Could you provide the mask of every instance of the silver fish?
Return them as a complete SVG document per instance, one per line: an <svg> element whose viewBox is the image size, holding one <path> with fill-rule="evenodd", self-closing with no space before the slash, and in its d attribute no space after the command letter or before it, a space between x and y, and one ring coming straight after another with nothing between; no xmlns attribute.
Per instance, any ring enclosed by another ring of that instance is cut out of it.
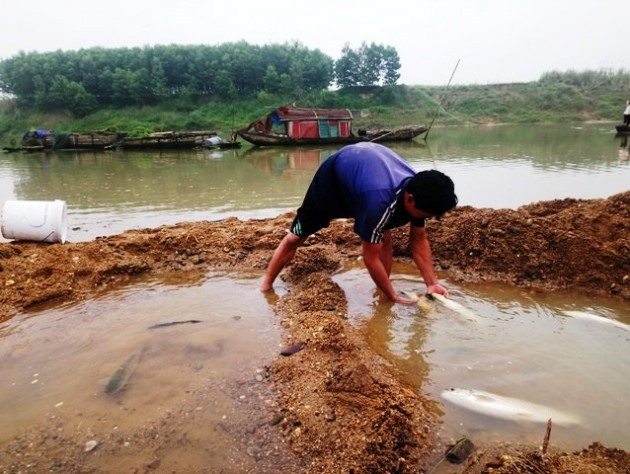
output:
<svg viewBox="0 0 630 474"><path fill-rule="evenodd" d="M127 360L116 370L109 380L104 390L105 393L109 395L113 395L117 393L125 387L134 371L140 359L143 349L139 348L131 354Z"/></svg>
<svg viewBox="0 0 630 474"><path fill-rule="evenodd" d="M621 322L616 320L581 311L566 310L562 312L568 316L583 320L606 324L614 326L625 330L630 331L630 325Z"/></svg>
<svg viewBox="0 0 630 474"><path fill-rule="evenodd" d="M453 388L442 391L441 397L452 403L475 412L498 418L519 421L526 421L544 423L551 419L554 424L564 426L580 424L580 420L577 416L556 410L549 407L514 398L507 397L480 390L460 388Z"/></svg>
<svg viewBox="0 0 630 474"><path fill-rule="evenodd" d="M462 316L470 322L475 324L478 323L478 316L471 310L456 302L451 299L444 296L438 293L432 293L428 295L441 304Z"/></svg>
<svg viewBox="0 0 630 474"><path fill-rule="evenodd" d="M434 310L433 306L426 296L402 290L401 289L401 294L407 298L416 301L417 305L422 312L422 313L427 314Z"/></svg>

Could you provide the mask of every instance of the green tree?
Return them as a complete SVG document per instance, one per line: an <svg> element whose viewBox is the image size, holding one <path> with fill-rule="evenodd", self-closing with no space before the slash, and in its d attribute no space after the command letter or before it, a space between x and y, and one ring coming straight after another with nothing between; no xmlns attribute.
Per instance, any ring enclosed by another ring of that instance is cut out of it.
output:
<svg viewBox="0 0 630 474"><path fill-rule="evenodd" d="M148 79L148 72L144 69L136 71L117 68L112 75L112 100L114 104L121 105L141 105L147 103Z"/></svg>
<svg viewBox="0 0 630 474"><path fill-rule="evenodd" d="M335 73L335 83L341 88L351 87L359 85L359 71L361 60L358 53L350 48L347 43L342 50L341 56L335 63L334 69Z"/></svg>
<svg viewBox="0 0 630 474"><path fill-rule="evenodd" d="M400 77L400 72L401 65L399 56L395 48L390 46L384 48L384 53L382 59L382 79L383 85L396 85Z"/></svg>
<svg viewBox="0 0 630 474"><path fill-rule="evenodd" d="M150 76L150 92L153 99L158 103L167 99L170 95L165 73L165 71L159 58L153 58Z"/></svg>
<svg viewBox="0 0 630 474"><path fill-rule="evenodd" d="M394 48L373 43L368 46L364 41L358 50L353 50L346 44L343 49L341 57L335 63L335 83L342 88L347 87L385 85L395 85L400 77L399 70L401 66L398 54Z"/></svg>
<svg viewBox="0 0 630 474"><path fill-rule="evenodd" d="M275 66L271 64L267 65L267 70L263 79L263 83L265 91L272 93L277 93L281 91L282 83L281 85L280 76L276 70Z"/></svg>
<svg viewBox="0 0 630 474"><path fill-rule="evenodd" d="M228 71L222 70L216 74L215 79L215 90L216 94L223 97L231 99L237 97L237 90Z"/></svg>
<svg viewBox="0 0 630 474"><path fill-rule="evenodd" d="M360 63L359 64L359 86L371 86L379 84L379 77L381 69L382 57L382 48L373 43L368 47L364 41L359 50Z"/></svg>
<svg viewBox="0 0 630 474"><path fill-rule="evenodd" d="M292 93L296 90L307 92L326 90L334 77L333 70L334 60L317 50L310 50L299 43L259 46L241 42L211 46L206 45L190 46L173 45L137 48L94 48L68 52L58 51L47 53L22 53L0 62L0 92L16 95L18 105L28 108L48 110L51 103L48 94L55 80L55 94L68 88L69 83L79 84L99 105L149 105L164 102L176 97L194 101L204 97L227 98L254 96L264 89L270 88L274 93ZM70 82L59 82L59 76Z"/></svg>
<svg viewBox="0 0 630 474"><path fill-rule="evenodd" d="M331 85L334 79L334 61L329 57L318 50L309 51L305 47L300 55L302 67L303 80L303 84L307 91L312 91L325 90Z"/></svg>
<svg viewBox="0 0 630 474"><path fill-rule="evenodd" d="M81 117L85 116L93 112L96 108L97 102L94 96L88 93L82 85L74 81L71 81L61 75L57 75L53 80L50 88L44 99L40 99L42 103L42 107L53 110L55 109L68 110L76 116Z"/></svg>

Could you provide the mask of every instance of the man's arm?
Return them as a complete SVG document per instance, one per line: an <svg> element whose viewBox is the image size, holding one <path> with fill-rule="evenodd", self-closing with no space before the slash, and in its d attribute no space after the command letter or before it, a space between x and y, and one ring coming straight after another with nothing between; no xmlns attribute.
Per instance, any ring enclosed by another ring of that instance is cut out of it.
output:
<svg viewBox="0 0 630 474"><path fill-rule="evenodd" d="M448 297L448 291L438 283L438 279L435 273L433 260L427 233L426 228L422 227L418 227L410 225L410 246L413 259L423 278L427 287L427 293L437 293L442 294Z"/></svg>
<svg viewBox="0 0 630 474"><path fill-rule="evenodd" d="M275 251L264 275L260 288L262 292L270 291L276 278L284 267L294 256L297 249L306 239L289 232L284 237Z"/></svg>
<svg viewBox="0 0 630 474"><path fill-rule="evenodd" d="M415 301L396 294L382 259L383 243L376 244L362 241L363 258L367 269L372 279L376 285L391 301L399 303L411 304L415 303Z"/></svg>

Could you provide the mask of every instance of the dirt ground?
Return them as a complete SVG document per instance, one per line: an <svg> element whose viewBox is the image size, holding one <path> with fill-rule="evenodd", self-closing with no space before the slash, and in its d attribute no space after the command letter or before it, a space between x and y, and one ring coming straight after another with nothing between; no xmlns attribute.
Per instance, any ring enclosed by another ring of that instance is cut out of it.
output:
<svg viewBox="0 0 630 474"><path fill-rule="evenodd" d="M404 385L390 367L382 363L347 321L347 303L343 292L330 277L346 260L358 256L361 247L350 222L338 221L309 240L282 274L291 291L282 297L269 296L282 325L285 344L303 343L303 348L291 356L278 356L265 376L265 396L273 395L281 416L268 424L260 435L282 447L272 459L260 454L252 464L241 464L223 472L288 472L279 459L289 460L293 472L430 472L449 447L436 436L436 427L429 408L431 402ZM428 225L436 265L456 281L499 281L541 292L560 288L626 300L630 309L630 191L606 199L590 200L569 199L535 203L512 211L461 207ZM264 269L272 253L289 226L291 213L273 219L241 221L233 217L219 222L186 223L152 229L135 230L82 243L48 244L17 242L0 244L0 323L22 311L46 304L84 300L133 281L137 275L171 272L203 275L214 269ZM537 446L481 446L461 465L453 465L450 472L541 473L630 473L630 454L596 442L573 454L554 451L553 438L544 457ZM1 472L41 472L27 468L29 450L65 472L98 472L59 434L52 443L47 432L27 433L0 449ZM405 228L395 231L395 258L409 260ZM157 425L139 437L139 443L155 444ZM160 472L159 463L148 463L142 472ZM169 437L164 435L159 443L168 443Z"/></svg>

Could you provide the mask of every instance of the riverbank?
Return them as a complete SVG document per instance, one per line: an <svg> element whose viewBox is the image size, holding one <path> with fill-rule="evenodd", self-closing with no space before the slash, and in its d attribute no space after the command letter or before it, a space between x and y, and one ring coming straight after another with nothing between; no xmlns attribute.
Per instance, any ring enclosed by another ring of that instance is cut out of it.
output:
<svg viewBox="0 0 630 474"><path fill-rule="evenodd" d="M260 446L276 446L273 450L258 449L253 455L245 454L222 472L276 472L294 469L303 472L427 472L439 459L447 447L437 436L430 401L403 383L372 351L347 321L347 301L342 290L330 277L347 260L359 256L360 244L349 223L339 221L309 240L283 275L291 291L281 298L268 296L282 325L286 347L302 341L305 348L288 357L277 357L265 375L264 397L274 397L277 406L260 409L264 426L252 433L250 424L234 432L235 444L254 437ZM461 207L428 225L436 263L455 281L498 281L539 292L563 289L601 295L630 302L630 191L606 199L586 200L567 199L535 203L515 210ZM273 219L190 223L132 231L87 242L50 245L22 242L0 244L0 314L3 321L22 311L50 304L83 300L132 282L137 275L173 272L203 277L208 271L222 269L264 269L273 250L292 221L291 213ZM107 438L98 456L87 455L70 430L60 430L57 422L34 429L0 449L0 466L3 472L40 472L28 464L36 457L43 466L55 465L68 472L105 472L124 447ZM537 447L481 446L459 472L485 473L491 465L495 472L522 472L526 469L548 472L626 472L630 467L629 453L595 444L581 452L570 454L553 451L553 435L549 454L541 458ZM134 449L147 451L146 460L134 467L139 472L167 472L176 468L166 454L171 444L181 443L187 420L172 416L134 434ZM403 228L395 231L395 258L408 260L407 240ZM170 435L157 439L160 429Z"/></svg>
<svg viewBox="0 0 630 474"><path fill-rule="evenodd" d="M324 90L303 94L274 94L264 91L251 96L241 96L232 100L214 96L169 98L158 104L140 106L104 105L87 115L79 117L62 108L45 112L36 110L32 104L20 103L14 98L0 99L0 148L19 146L24 132L35 129L88 133L98 131L124 133L130 137L142 137L154 132L173 131L211 130L226 138L234 131L269 113L273 108L286 104L295 104L300 107L350 109L354 116L354 129L364 128L369 129L415 124L424 125L471 125L511 123L521 124L544 123L587 123L591 121L621 122L626 98L622 92L629 79L625 72L595 71L576 72L570 71L565 73L554 72L543 75L540 80L523 83L441 86L410 85L351 87L339 90Z"/></svg>

